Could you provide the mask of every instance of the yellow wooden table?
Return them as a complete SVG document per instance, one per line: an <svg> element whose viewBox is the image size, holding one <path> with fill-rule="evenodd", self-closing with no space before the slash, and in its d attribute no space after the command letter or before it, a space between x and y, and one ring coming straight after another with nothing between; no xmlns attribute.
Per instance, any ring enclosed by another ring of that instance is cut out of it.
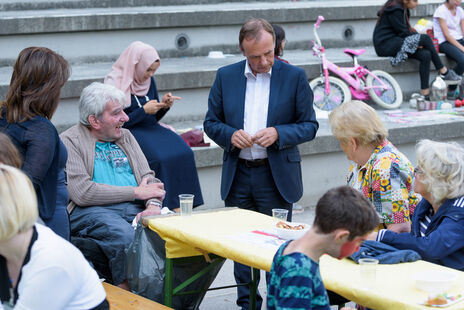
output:
<svg viewBox="0 0 464 310"><path fill-rule="evenodd" d="M464 272L420 260L415 262L389 265L378 265L376 273L376 282L374 287L366 289L359 276L360 272L359 267L355 262L347 259L339 260L324 254L320 261L320 269L325 287L348 299L372 309L379 310L428 309L441 309L420 305L420 302L427 299L428 294L415 288L413 275L418 272L430 270L440 270L455 273L459 275L448 293L455 295L459 294L464 295ZM453 310L464 309L464 300L442 309Z"/></svg>
<svg viewBox="0 0 464 310"><path fill-rule="evenodd" d="M256 240L250 232L257 230L272 231L275 221L272 217L255 212L233 208L226 208L203 213L195 213L190 216L178 216L158 217L147 219L146 224L166 241L167 277L169 272L168 262L174 258L178 258L202 255L206 253L213 253L217 255L252 267L255 272L260 269L270 271L273 258L280 244L272 244L273 240ZM434 269L451 271L460 274L450 293L464 293L464 273L459 271L423 261L391 265L378 265L377 282L375 289L365 290L359 278L359 265L348 259L338 260L325 255L321 258L320 265L321 273L325 287L348 299L376 310L427 309L432 309L418 304L427 298L427 294L416 289L414 285L413 275L417 272ZM464 301L446 308L450 310L464 309ZM257 284L250 283L252 298ZM173 292L172 287L167 286L166 292Z"/></svg>
<svg viewBox="0 0 464 310"><path fill-rule="evenodd" d="M165 305L171 306L172 294L175 290L172 286L172 267L173 259L203 255L207 257L209 252L251 267L253 272L252 282L244 285L250 285L250 308L255 308L257 284L255 280L260 269L270 271L273 258L279 244L274 244L271 237L268 244L264 241L260 243L267 236L262 237L258 234L252 234L251 231L262 230L271 230L276 222L272 217L255 212L234 208L225 208L215 211L195 213L189 216L168 216L147 218L144 222L150 229L158 233L165 242L166 254ZM252 237L256 235L256 240Z"/></svg>

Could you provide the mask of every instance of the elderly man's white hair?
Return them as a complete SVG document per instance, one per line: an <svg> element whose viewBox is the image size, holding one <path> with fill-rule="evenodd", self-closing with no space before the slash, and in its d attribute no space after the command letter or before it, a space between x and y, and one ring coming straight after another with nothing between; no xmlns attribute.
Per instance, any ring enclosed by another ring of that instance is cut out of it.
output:
<svg viewBox="0 0 464 310"><path fill-rule="evenodd" d="M464 148L455 142L438 142L425 139L417 143L416 154L419 169L423 172L421 183L425 185L427 191L432 195L433 203L441 205L446 199L456 198L464 195Z"/></svg>
<svg viewBox="0 0 464 310"><path fill-rule="evenodd" d="M89 126L90 124L88 120L90 115L95 115L95 117L100 118L105 110L106 104L110 101L116 101L121 103L125 108L131 104L126 101L125 94L120 90L114 86L97 82L93 82L93 83L84 88L81 94L79 102L79 112L80 116L79 121L82 125Z"/></svg>

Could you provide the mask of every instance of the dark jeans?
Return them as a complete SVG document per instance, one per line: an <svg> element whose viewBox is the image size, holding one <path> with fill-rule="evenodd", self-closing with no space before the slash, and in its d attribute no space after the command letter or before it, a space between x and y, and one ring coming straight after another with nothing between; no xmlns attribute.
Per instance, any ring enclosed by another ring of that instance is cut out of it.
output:
<svg viewBox="0 0 464 310"><path fill-rule="evenodd" d="M288 220L291 221L292 203L289 203L282 198L274 182L270 168L267 164L262 166L250 168L239 162L232 186L228 196L225 202L225 206L233 206L262 213L268 215L272 216L272 208L281 208L289 210ZM237 284L250 282L251 278L251 268L247 266L238 263L234 263L234 275ZM243 309L249 309L249 288L246 286L239 286L237 289L237 305ZM256 309L260 309L262 304L262 296L257 291L257 298ZM258 274L257 282L259 283L260 278Z"/></svg>
<svg viewBox="0 0 464 310"><path fill-rule="evenodd" d="M455 46L450 43L446 41L442 43L441 43L439 47L440 52L444 53L446 56L452 59L456 62L456 67L455 65L454 70L458 75L462 75L464 72L464 53ZM461 40L458 40L459 43L464 46L464 39L459 39Z"/></svg>
<svg viewBox="0 0 464 310"><path fill-rule="evenodd" d="M429 88L430 62L432 61L436 69L439 70L443 68L444 66L440 59L431 39L428 35L421 34L419 42L419 46L422 46L422 48L416 50L415 54L410 54L409 57L419 60L420 64L419 70L420 76L421 85L421 89L425 89Z"/></svg>
<svg viewBox="0 0 464 310"><path fill-rule="evenodd" d="M108 259L114 285L118 285L127 279L126 270L126 260L125 249L130 245L134 238L134 229L131 224L136 214L144 210L144 206L134 203L127 202L111 205L80 207L76 207L72 212L70 216L71 224L71 235L77 237L86 238L94 240Z"/></svg>

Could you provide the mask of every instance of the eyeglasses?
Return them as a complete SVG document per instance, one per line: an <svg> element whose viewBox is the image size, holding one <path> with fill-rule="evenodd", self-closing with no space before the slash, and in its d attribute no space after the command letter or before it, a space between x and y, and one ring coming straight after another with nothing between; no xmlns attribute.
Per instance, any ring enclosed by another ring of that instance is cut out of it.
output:
<svg viewBox="0 0 464 310"><path fill-rule="evenodd" d="M414 174L423 174L423 172L417 165L414 169Z"/></svg>

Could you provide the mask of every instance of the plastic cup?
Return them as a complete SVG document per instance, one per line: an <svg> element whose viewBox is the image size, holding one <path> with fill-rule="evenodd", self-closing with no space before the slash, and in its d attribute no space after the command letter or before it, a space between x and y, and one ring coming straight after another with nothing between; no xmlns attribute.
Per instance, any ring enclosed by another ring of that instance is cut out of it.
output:
<svg viewBox="0 0 464 310"><path fill-rule="evenodd" d="M193 203L194 195L192 194L180 194L179 196L180 210L181 216L184 216L191 215L193 210Z"/></svg>
<svg viewBox="0 0 464 310"><path fill-rule="evenodd" d="M359 259L358 263L360 267L360 279L362 284L365 289L372 289L375 287L376 279L376 272L377 266L379 262L377 259L371 258L362 258L360 259Z"/></svg>
<svg viewBox="0 0 464 310"><path fill-rule="evenodd" d="M288 213L289 211L285 209L272 209L272 215L274 219L281 221L287 221Z"/></svg>

